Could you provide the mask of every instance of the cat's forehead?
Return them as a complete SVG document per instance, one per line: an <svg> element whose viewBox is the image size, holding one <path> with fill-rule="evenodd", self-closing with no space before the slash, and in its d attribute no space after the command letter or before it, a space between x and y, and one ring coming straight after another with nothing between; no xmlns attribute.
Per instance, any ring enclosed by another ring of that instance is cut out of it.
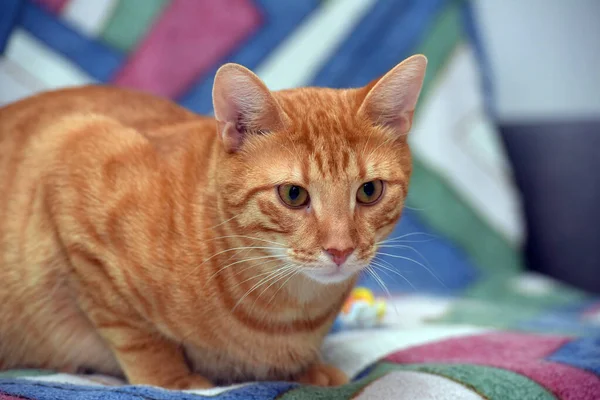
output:
<svg viewBox="0 0 600 400"><path fill-rule="evenodd" d="M355 119L357 111L360 106L359 97L357 90L351 89L340 90L327 88L302 88L298 89L275 92L275 97L282 108L290 124L296 127L304 127L308 133L317 130L317 128L331 128L334 130L338 130Z"/></svg>
<svg viewBox="0 0 600 400"><path fill-rule="evenodd" d="M340 90L325 88L303 88L278 92L276 98L286 116L287 128L287 133L293 137L294 141L306 144L311 152L316 149L330 150L331 147L349 147L365 129L363 122L357 115L360 104L357 100L356 90Z"/></svg>
<svg viewBox="0 0 600 400"><path fill-rule="evenodd" d="M286 128L274 137L272 144L273 151L280 155L286 167L278 171L288 171L292 175L281 178L295 180L299 177L303 177L299 181L306 183L320 182L333 187L337 185L344 186L351 182L359 181L378 175L378 170L382 164L381 156L373 157L387 148L385 144L390 136L375 127L365 117L361 118L358 112L362 99L358 89L340 90L321 88L303 88L284 91L275 93L276 99L287 118ZM268 136L263 138L266 145L269 141ZM273 163L272 157L268 162ZM265 148L260 145L256 148Z"/></svg>
<svg viewBox="0 0 600 400"><path fill-rule="evenodd" d="M372 125L357 115L362 97L356 89L342 90L323 88L303 88L276 92L276 98L288 118L285 135L285 147L299 153L304 162L296 166L309 181L324 180L331 183L353 181L368 175L369 164L364 156L367 137L373 146L382 138L371 134Z"/></svg>

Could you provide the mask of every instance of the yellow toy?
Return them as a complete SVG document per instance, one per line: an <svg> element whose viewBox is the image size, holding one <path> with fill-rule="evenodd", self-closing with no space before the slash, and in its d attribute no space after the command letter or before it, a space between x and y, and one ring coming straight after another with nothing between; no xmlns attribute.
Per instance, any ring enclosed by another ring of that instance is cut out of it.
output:
<svg viewBox="0 0 600 400"><path fill-rule="evenodd" d="M381 324L386 312L386 304L384 300L379 298L375 298L373 292L366 288L362 287L356 287L352 292L342 308L338 321L341 325L340 328L370 328Z"/></svg>

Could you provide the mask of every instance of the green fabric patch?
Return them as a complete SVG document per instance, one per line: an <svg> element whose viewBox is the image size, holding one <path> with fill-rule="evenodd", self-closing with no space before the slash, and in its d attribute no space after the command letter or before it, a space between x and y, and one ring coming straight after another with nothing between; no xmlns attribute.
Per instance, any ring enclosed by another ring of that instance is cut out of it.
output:
<svg viewBox="0 0 600 400"><path fill-rule="evenodd" d="M508 241L479 217L476 213L443 178L415 156L413 163L413 172L407 202L408 207L427 210L418 214L421 220L443 236L453 241L467 253L475 264L487 272L515 272L523 269L523 261L519 251L511 246ZM440 15L416 51L424 54L429 58L428 71L425 79L421 97L427 97L436 79L438 79L451 56L462 39L463 28L461 14L462 1L454 1Z"/></svg>
<svg viewBox="0 0 600 400"><path fill-rule="evenodd" d="M465 294L471 298L481 299L496 303L518 307L526 306L541 309L558 307L564 305L571 304L583 301L589 297L586 293L582 291L556 281L550 281L548 290L543 292L528 292L519 288L518 283L521 277L505 276L500 276L480 282L479 284L469 288Z"/></svg>
<svg viewBox="0 0 600 400"><path fill-rule="evenodd" d="M524 376L507 370L486 366L463 364L417 364L403 365L383 363L376 367L373 373L378 374L382 371L388 372L396 370L407 370L424 372L445 377L472 389L488 400L522 399L535 400L551 400L556 399L553 394L535 382Z"/></svg>
<svg viewBox="0 0 600 400"><path fill-rule="evenodd" d="M552 400L556 398L548 391L535 382L526 377L513 372L493 367L463 364L410 364L406 365L387 363L380 363L366 376L359 380L337 388L324 388L309 386L303 386L289 391L278 398L282 400L330 399L335 400L349 399L359 394L362 390L387 373L395 371L415 371L433 374L450 379L473 390L489 400L521 399L536 400Z"/></svg>
<svg viewBox="0 0 600 400"><path fill-rule="evenodd" d="M520 307L508 306L501 304L495 304L475 300L461 299L455 302L447 313L431 322L458 324L464 324L501 329L513 329L518 326L519 322L529 320L539 315L539 309L524 306Z"/></svg>
<svg viewBox="0 0 600 400"><path fill-rule="evenodd" d="M102 40L114 47L120 50L127 52L134 48L151 26L155 19L169 0L127 0L125 1L120 1L115 8L112 16L101 35Z"/></svg>
<svg viewBox="0 0 600 400"><path fill-rule="evenodd" d="M522 255L508 242L477 215L474 209L470 208L460 197L458 193L452 188L438 175L416 157L413 161L413 171L407 203L409 207L418 208L426 208L426 212L419 213L419 217L426 223L438 232L452 241L466 252L476 266L490 274L514 274L524 269Z"/></svg>
<svg viewBox="0 0 600 400"><path fill-rule="evenodd" d="M287 392L278 398L280 400L326 400L338 400L349 399L359 392L370 383L384 375L389 371L386 370L379 371L373 371L368 376L356 381L339 387L331 388L326 388L311 386L302 386Z"/></svg>
<svg viewBox="0 0 600 400"><path fill-rule="evenodd" d="M450 310L441 317L431 322L437 322L459 324L471 324L502 329L519 329L519 324L538 317L546 310L579 303L590 297L583 292L558 282L553 282L547 291L539 293L528 293L518 288L517 282L519 278L515 276L497 276L493 275L469 288L465 294L465 298L455 300ZM548 332L548 327L544 326L542 332L578 335L582 332L559 326L552 332ZM531 326L526 329L531 331Z"/></svg>
<svg viewBox="0 0 600 400"><path fill-rule="evenodd" d="M44 376L56 374L56 372L48 370L30 369L16 369L14 370L0 371L0 378L6 379L7 378L19 378L35 376Z"/></svg>
<svg viewBox="0 0 600 400"><path fill-rule="evenodd" d="M428 58L427 71L421 93L421 98L426 96L439 73L446 64L454 50L463 38L463 29L461 19L460 10L461 2L451 2L436 18L431 29L427 30L425 35L415 52L423 54Z"/></svg>

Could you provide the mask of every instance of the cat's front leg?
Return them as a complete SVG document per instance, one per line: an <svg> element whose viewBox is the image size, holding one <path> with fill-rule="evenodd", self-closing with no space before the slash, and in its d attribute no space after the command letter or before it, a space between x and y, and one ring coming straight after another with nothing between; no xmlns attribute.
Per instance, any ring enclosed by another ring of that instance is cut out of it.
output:
<svg viewBox="0 0 600 400"><path fill-rule="evenodd" d="M127 322L111 322L112 327L102 323L98 324L101 335L106 338L122 369L130 384L137 385L149 385L158 386L169 389L200 389L213 387L212 383L202 376L191 372L184 357L182 348L172 341L157 333L145 332L127 324Z"/></svg>
<svg viewBox="0 0 600 400"><path fill-rule="evenodd" d="M339 386L348 383L348 378L345 373L336 367L327 364L317 363L310 367L295 379L297 382L305 384L326 387Z"/></svg>
<svg viewBox="0 0 600 400"><path fill-rule="evenodd" d="M149 323L123 302L119 303L116 296L111 296L103 302L99 298L93 299L89 296L79 296L79 305L91 321L114 355L122 371L130 384L135 385L148 385L157 386L169 389L200 389L213 387L212 383L201 375L195 374L191 371L186 361L182 347L157 331Z"/></svg>

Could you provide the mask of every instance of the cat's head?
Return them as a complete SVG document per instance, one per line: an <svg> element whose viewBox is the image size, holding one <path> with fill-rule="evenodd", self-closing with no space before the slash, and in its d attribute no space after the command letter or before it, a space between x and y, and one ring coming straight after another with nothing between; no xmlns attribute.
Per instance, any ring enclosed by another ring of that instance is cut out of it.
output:
<svg viewBox="0 0 600 400"><path fill-rule="evenodd" d="M271 265L289 264L297 267L307 276L318 282L331 283L346 280L368 265L376 253L378 245L393 229L401 214L411 173L411 160L407 139L424 77L427 62L425 56L417 55L405 60L379 79L362 88L343 90L320 88L303 88L271 92L257 76L244 67L234 64L226 64L217 72L213 90L214 111L224 152L219 167L220 196L227 213L235 222L236 233L262 239L253 243L256 247L271 247L270 252L281 256L280 262Z"/></svg>

